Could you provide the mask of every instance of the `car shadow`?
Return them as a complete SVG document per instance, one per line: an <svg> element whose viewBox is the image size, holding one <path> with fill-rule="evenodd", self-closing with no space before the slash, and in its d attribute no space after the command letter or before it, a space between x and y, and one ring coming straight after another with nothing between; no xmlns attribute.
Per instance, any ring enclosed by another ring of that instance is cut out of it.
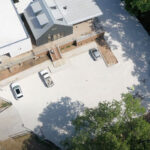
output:
<svg viewBox="0 0 150 150"><path fill-rule="evenodd" d="M47 88L47 86L44 80L43 79L43 78L40 73L39 71L38 74L38 75L44 86Z"/></svg>

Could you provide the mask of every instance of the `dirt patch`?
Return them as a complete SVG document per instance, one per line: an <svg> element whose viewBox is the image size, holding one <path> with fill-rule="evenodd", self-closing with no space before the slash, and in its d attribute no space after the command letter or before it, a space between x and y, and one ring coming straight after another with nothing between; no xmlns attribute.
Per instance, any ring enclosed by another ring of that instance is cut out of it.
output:
<svg viewBox="0 0 150 150"><path fill-rule="evenodd" d="M3 108L10 106L11 106L11 103L4 101L1 97L0 99L0 110Z"/></svg>
<svg viewBox="0 0 150 150"><path fill-rule="evenodd" d="M39 139L36 135L29 133L27 134L26 135L15 138L11 138L7 140L3 141L0 141L0 150L59 150L59 148L52 143L50 141L49 143L45 141L45 142Z"/></svg>
<svg viewBox="0 0 150 150"><path fill-rule="evenodd" d="M96 41L97 44L101 54L107 66L110 66L118 63L118 61L113 53L107 43L104 38L97 38Z"/></svg>

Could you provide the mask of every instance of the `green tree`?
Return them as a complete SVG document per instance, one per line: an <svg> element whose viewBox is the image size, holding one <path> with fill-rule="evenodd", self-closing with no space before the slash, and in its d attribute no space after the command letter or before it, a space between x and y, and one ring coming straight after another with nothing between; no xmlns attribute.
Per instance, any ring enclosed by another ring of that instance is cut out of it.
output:
<svg viewBox="0 0 150 150"><path fill-rule="evenodd" d="M136 15L140 15L138 14L146 12L150 11L150 0L124 0L125 2L126 9L130 12Z"/></svg>
<svg viewBox="0 0 150 150"><path fill-rule="evenodd" d="M143 116L145 112L145 108L141 106L141 102L139 99L135 98L130 94L124 94L121 101L114 100L110 102L99 103L98 107L94 108L86 109L83 115L78 117L72 122L75 128L74 136L67 138L63 143L64 149L69 150L150 150L150 124L145 120Z"/></svg>

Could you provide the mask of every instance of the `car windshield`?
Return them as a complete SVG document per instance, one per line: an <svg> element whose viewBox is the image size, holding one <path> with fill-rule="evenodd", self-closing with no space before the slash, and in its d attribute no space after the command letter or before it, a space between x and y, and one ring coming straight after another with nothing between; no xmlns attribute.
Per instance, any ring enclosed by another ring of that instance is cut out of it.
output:
<svg viewBox="0 0 150 150"><path fill-rule="evenodd" d="M96 50L95 49L94 53L96 57L100 57L100 53Z"/></svg>
<svg viewBox="0 0 150 150"><path fill-rule="evenodd" d="M23 95L22 95L17 98L19 98L23 97Z"/></svg>
<svg viewBox="0 0 150 150"><path fill-rule="evenodd" d="M20 87L18 86L15 87L16 94L20 94L21 92Z"/></svg>

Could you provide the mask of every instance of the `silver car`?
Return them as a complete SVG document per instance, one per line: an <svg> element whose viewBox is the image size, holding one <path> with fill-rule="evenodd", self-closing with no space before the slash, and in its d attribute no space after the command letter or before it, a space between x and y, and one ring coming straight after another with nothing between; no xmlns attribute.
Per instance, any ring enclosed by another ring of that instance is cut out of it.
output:
<svg viewBox="0 0 150 150"><path fill-rule="evenodd" d="M18 83L11 83L10 87L11 87L12 92L16 100L21 99L19 98L23 97L23 95L20 85Z"/></svg>
<svg viewBox="0 0 150 150"><path fill-rule="evenodd" d="M89 52L94 61L98 60L100 57L100 51L98 49L94 48L92 49L90 49Z"/></svg>
<svg viewBox="0 0 150 150"><path fill-rule="evenodd" d="M48 88L53 86L54 84L53 80L52 79L49 74L49 71L46 69L39 72L39 73L41 77L41 79L45 82L43 83L47 86L45 87L49 87Z"/></svg>

